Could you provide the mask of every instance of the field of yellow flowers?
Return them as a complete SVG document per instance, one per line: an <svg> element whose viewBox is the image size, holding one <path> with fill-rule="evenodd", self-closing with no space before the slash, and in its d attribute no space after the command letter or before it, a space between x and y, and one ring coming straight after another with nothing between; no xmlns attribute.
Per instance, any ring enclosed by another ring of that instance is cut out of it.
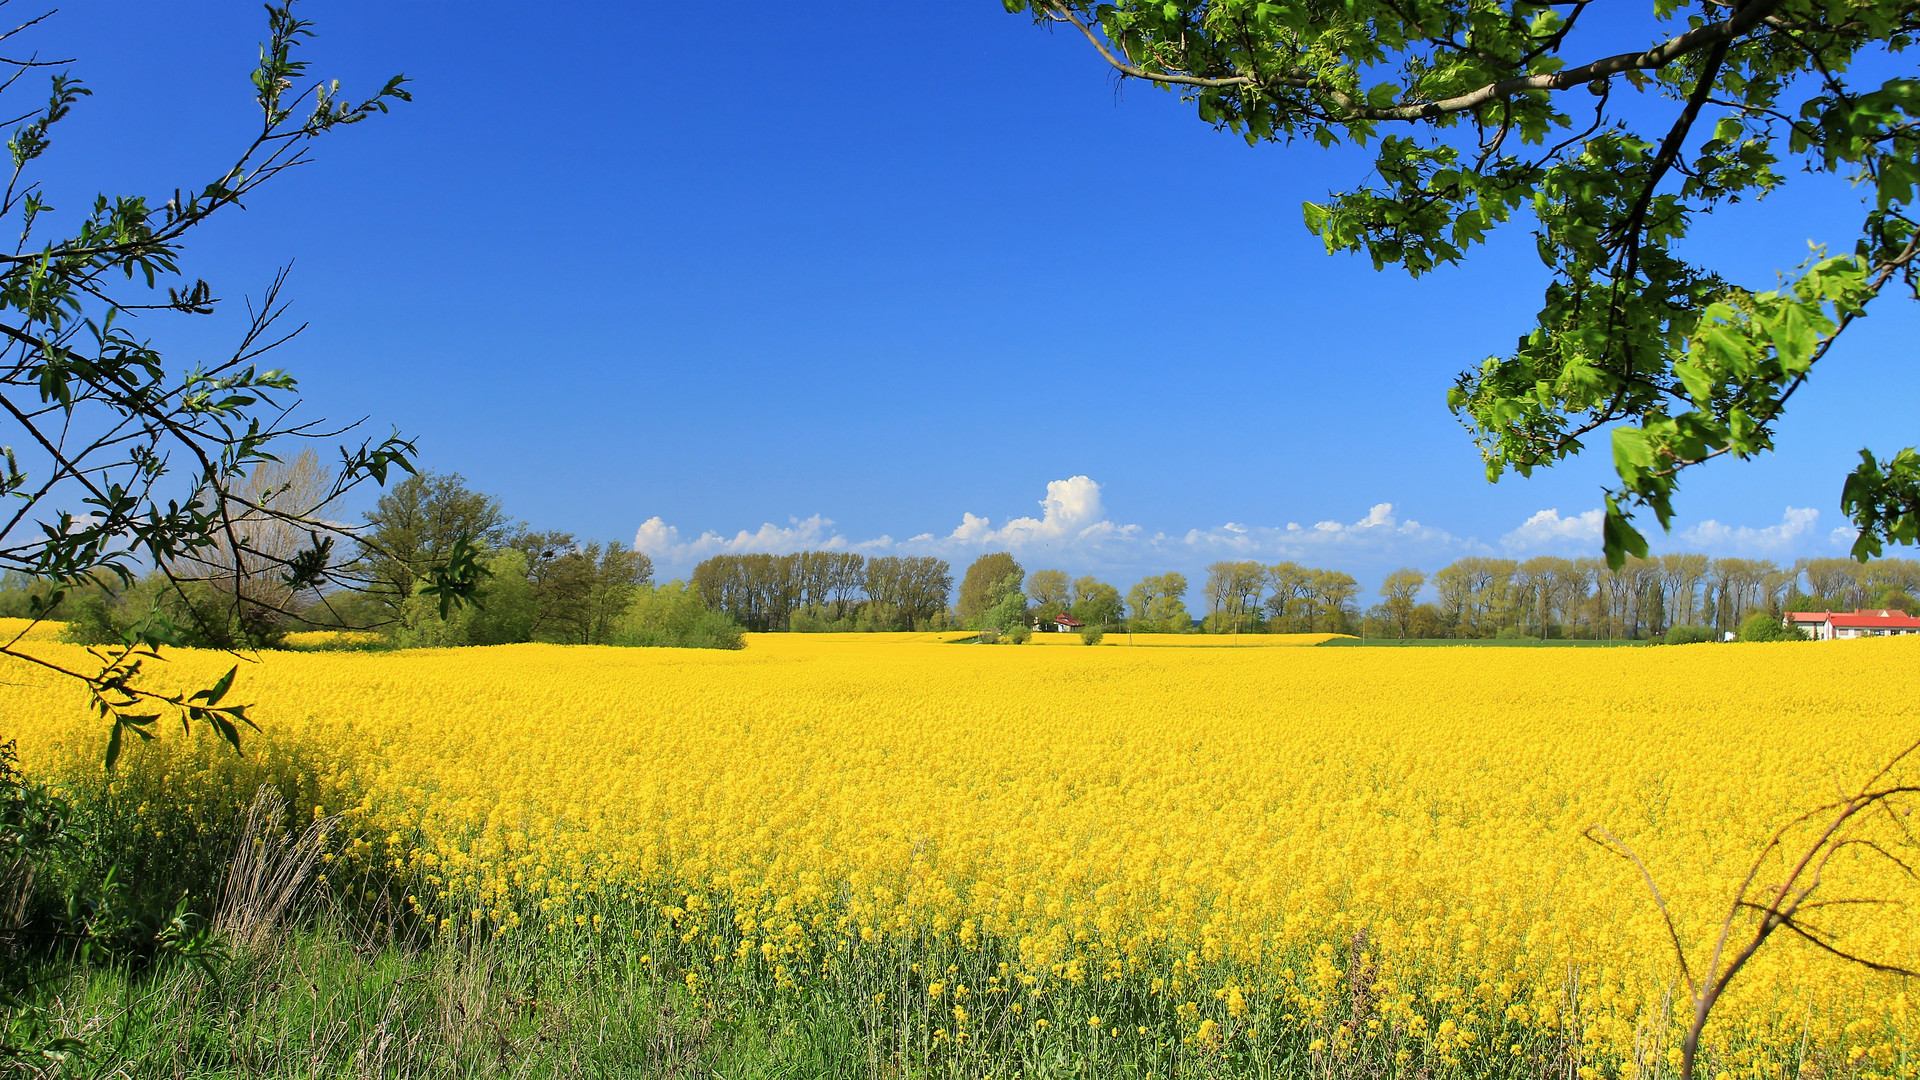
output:
<svg viewBox="0 0 1920 1080"><path fill-rule="evenodd" d="M1367 1058L1386 1075L1656 1076L1674 1073L1686 996L1646 881L1634 865L1582 836L1597 823L1640 855L1697 967L1761 841L1785 820L1856 785L1920 733L1920 640L1599 650L1202 648L972 646L929 635L753 635L743 652L532 646L380 653L273 653L243 665L233 698L257 703L244 760L205 735L131 747L116 780L163 831L189 813L225 812L270 777L316 813L343 813L353 836L328 872L395 873L416 913L444 934L641 938L695 997L725 984L832 1003L874 1044L927 1060L1019 1052L1194 1063L1285 1052L1302 1070ZM1706 1034L1708 1077L1916 1076L1916 986L1853 966L1784 933L1744 971ZM17 738L24 768L75 785L98 784L104 729L71 686L17 662L0 673L0 739ZM1920 921L1909 908L1847 904L1822 913L1821 926L1850 952L1920 966ZM1884 859L1840 858L1823 886L1829 896L1920 900L1915 884ZM175 651L154 677L182 690L213 681L231 658ZM34 645L77 664L77 647Z"/></svg>

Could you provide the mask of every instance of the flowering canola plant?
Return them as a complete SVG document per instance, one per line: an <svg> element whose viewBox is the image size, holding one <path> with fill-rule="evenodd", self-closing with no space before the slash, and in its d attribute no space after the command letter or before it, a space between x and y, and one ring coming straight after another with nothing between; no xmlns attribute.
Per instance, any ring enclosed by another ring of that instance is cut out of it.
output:
<svg viewBox="0 0 1920 1080"><path fill-rule="evenodd" d="M1862 780L1916 736L1920 640L1596 650L1219 648L1031 648L950 644L937 635L751 635L743 652L522 645L381 653L263 654L235 684L260 724L241 760L210 738L172 734L129 751L114 782L154 793L140 811L239 805L263 777L352 825L344 860L410 881L411 903L445 933L590 934L631 926L672 948L690 994L734 979L776 994L826 993L924 1047L1016 1039L1218 1057L1284 1044L1305 1063L1376 1052L1389 1069L1458 1074L1562 1068L1586 1077L1672 1075L1688 1009L1664 926L1639 869L1583 834L1599 824L1638 855L1663 894L1696 972L1760 843L1785 821ZM1707 1076L1916 1076L1914 988L1781 933L1738 978L1706 1033ZM16 738L27 770L72 784L98 783L104 727L60 679L16 662L0 684L0 740ZM1821 924L1849 953L1920 967L1920 925L1909 908L1836 907ZM1865 857L1837 859L1822 887L1834 895L1920 900L1897 866ZM223 654L170 650L154 677L184 690L211 681L233 661ZM51 642L35 646L72 663L85 654Z"/></svg>

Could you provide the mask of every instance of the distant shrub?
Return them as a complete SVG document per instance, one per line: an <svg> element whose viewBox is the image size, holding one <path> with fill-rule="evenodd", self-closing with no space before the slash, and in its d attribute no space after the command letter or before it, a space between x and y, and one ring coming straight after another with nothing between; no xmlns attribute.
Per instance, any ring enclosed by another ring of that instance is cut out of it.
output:
<svg viewBox="0 0 1920 1080"><path fill-rule="evenodd" d="M68 604L64 636L67 641L85 645L115 644L124 640L125 628L120 625L106 597L98 594L87 594Z"/></svg>
<svg viewBox="0 0 1920 1080"><path fill-rule="evenodd" d="M1798 628L1784 625L1781 620L1765 612L1757 612L1743 621L1736 635L1737 642L1808 641L1807 635Z"/></svg>
<svg viewBox="0 0 1920 1080"><path fill-rule="evenodd" d="M684 582L676 581L660 586L642 585L638 587L610 643L620 646L737 649L744 648L743 629L725 613L708 610L697 591Z"/></svg>
<svg viewBox="0 0 1920 1080"><path fill-rule="evenodd" d="M997 644L999 637L999 631L989 628L980 630L977 639L980 644Z"/></svg>
<svg viewBox="0 0 1920 1080"><path fill-rule="evenodd" d="M834 618L824 607L808 606L797 609L790 615L788 629L795 633L850 633L869 628L859 625L853 617Z"/></svg>
<svg viewBox="0 0 1920 1080"><path fill-rule="evenodd" d="M1086 625L1078 633L1084 645L1095 645L1100 644L1104 637L1105 630L1104 626L1096 625Z"/></svg>
<svg viewBox="0 0 1920 1080"><path fill-rule="evenodd" d="M1712 628L1699 625L1682 624L1670 628L1665 636L1666 644L1677 645L1707 642L1715 640L1716 635Z"/></svg>
<svg viewBox="0 0 1920 1080"><path fill-rule="evenodd" d="M1004 635L1008 643L1019 645L1027 643L1032 633L1031 629L1022 624L1010 628Z"/></svg>

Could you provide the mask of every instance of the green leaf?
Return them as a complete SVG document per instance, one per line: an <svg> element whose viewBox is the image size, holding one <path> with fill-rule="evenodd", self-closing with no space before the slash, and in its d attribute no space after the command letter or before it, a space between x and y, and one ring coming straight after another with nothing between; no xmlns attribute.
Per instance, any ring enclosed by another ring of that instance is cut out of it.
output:
<svg viewBox="0 0 1920 1080"><path fill-rule="evenodd" d="M1803 305L1788 304L1770 330L1770 335L1783 368L1790 374L1798 375L1809 369L1813 352L1818 343L1818 335L1809 323Z"/></svg>
<svg viewBox="0 0 1920 1080"><path fill-rule="evenodd" d="M1614 429L1612 433L1612 448L1617 471L1623 475L1651 468L1654 463L1654 451L1644 431L1637 427L1623 425Z"/></svg>
<svg viewBox="0 0 1920 1080"><path fill-rule="evenodd" d="M1603 549L1609 568L1617 570L1624 564L1627 554L1644 559L1648 552L1647 542L1642 534L1630 525L1628 516L1620 510L1615 499L1610 495L1606 500L1606 507L1603 522Z"/></svg>
<svg viewBox="0 0 1920 1080"><path fill-rule="evenodd" d="M216 729L222 738L231 745L236 753L242 753L239 733L235 725L226 718L218 714L208 714L207 719Z"/></svg>
<svg viewBox="0 0 1920 1080"><path fill-rule="evenodd" d="M1682 361L1674 364L1673 371L1681 381L1696 404L1705 409L1711 404L1714 388L1712 379L1693 364Z"/></svg>
<svg viewBox="0 0 1920 1080"><path fill-rule="evenodd" d="M217 705L232 686L237 672L237 665L235 665L217 681L212 688L194 694L191 699L202 701L209 705Z"/></svg>

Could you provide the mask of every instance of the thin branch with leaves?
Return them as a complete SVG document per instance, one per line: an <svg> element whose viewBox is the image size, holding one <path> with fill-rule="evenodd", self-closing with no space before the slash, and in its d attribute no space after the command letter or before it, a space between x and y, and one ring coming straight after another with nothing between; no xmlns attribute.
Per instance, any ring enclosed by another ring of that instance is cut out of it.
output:
<svg viewBox="0 0 1920 1080"><path fill-rule="evenodd" d="M174 364L132 326L158 315L206 316L221 307L210 284L181 271L185 238L214 215L241 206L267 183L308 162L314 141L411 99L403 76L394 76L367 98L348 99L337 81L313 80L299 51L314 32L289 1L267 6L268 35L249 81L259 123L249 141L206 182L159 198L98 195L66 235L45 235L57 212L29 171L50 149L59 126L91 91L64 70L53 74L45 103L21 117L7 142L13 168L0 195L0 217L17 229L13 250L0 253L0 494L0 567L49 586L33 595L32 619L47 619L76 587L129 586L141 572L158 573L175 593L212 592L225 607L217 616L245 627L292 615L294 598L365 584L355 564L335 558L336 540L358 538L326 511L354 488L414 471L415 443L397 434L339 444L330 483L297 499L279 490L248 490L249 478L282 461L283 446L338 439L358 426L299 419L296 378L262 362L303 328L283 329L285 270L247 310L247 327L233 350L209 363ZM188 730L203 723L238 750L247 706L227 704L235 672L202 691L178 695L149 687L145 668L180 638L179 628L159 617L130 630L121 643L94 650L97 671L60 663L14 639L0 644L0 654L74 678L87 686L92 707L111 724L106 759L111 767L127 733L146 739L161 716L174 715ZM480 576L471 559L436 571L447 604L471 598ZM0 59L0 92L46 61ZM36 24L38 18L0 36L2 42ZM214 618L188 604L190 619ZM243 632L228 647L250 644Z"/></svg>

